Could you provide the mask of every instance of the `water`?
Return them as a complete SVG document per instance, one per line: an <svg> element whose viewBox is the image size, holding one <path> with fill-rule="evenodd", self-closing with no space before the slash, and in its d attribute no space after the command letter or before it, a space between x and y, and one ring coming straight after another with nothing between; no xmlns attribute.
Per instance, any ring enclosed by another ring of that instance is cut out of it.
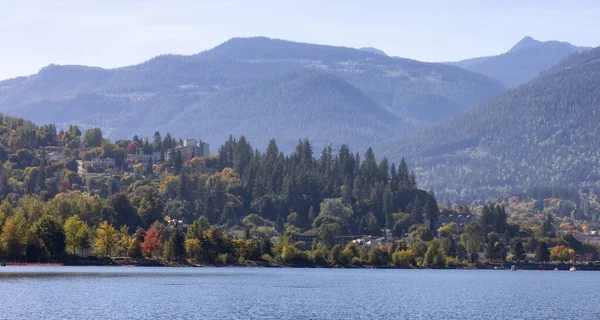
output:
<svg viewBox="0 0 600 320"><path fill-rule="evenodd" d="M176 268L101 267L0 267L0 319L261 319L598 319L600 315L600 273L593 272L523 271L403 270L316 269Z"/></svg>

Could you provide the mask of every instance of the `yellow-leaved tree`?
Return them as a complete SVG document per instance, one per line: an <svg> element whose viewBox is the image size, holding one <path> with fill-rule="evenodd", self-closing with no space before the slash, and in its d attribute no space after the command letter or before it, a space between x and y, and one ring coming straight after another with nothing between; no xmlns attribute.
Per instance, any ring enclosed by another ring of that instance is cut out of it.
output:
<svg viewBox="0 0 600 320"><path fill-rule="evenodd" d="M113 225L108 223L107 221L103 221L98 228L96 234L94 245L94 251L98 256L102 256L106 257L110 256L115 249L117 245L118 241L118 237L117 232Z"/></svg>

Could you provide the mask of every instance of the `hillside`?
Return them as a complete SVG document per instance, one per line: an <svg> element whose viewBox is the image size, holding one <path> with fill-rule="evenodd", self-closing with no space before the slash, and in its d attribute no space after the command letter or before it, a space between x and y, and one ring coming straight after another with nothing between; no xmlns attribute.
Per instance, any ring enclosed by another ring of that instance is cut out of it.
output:
<svg viewBox="0 0 600 320"><path fill-rule="evenodd" d="M127 138L137 134L148 134L159 128L168 128L177 136L195 136L214 144L221 143L231 133L243 132L252 140L263 141L270 135L296 141L306 136L318 140L326 134L324 142L345 143L359 147L381 142L382 138L401 135L405 132L448 118L501 92L504 88L499 82L453 66L389 57L367 50L301 43L259 37L255 38L234 38L210 50L191 56L164 55L134 66L115 69L51 65L42 69L35 75L0 82L0 111L10 115L24 117L40 123L56 123L60 128L76 123L83 127L100 126L109 138ZM294 125L290 116L304 113L305 117L295 118L302 126ZM383 126L379 112L386 114ZM256 123L263 127L259 132Z"/></svg>
<svg viewBox="0 0 600 320"><path fill-rule="evenodd" d="M188 107L171 120L158 128L162 131L168 131L197 117L198 124L189 129L192 136L201 136L208 140L219 141L222 137L222 128L226 128L234 136L242 135L250 136L260 145L266 145L271 137L276 137L283 150L292 150L297 143L299 138L310 137L315 145L322 146L331 144L339 145L343 136L358 145L374 145L383 139L388 138L403 129L395 127L403 120L381 107L361 91L344 81L330 74L318 72L306 73L288 75L256 83L213 95ZM270 104L263 103L270 100ZM305 92L311 93L308 97Z"/></svg>
<svg viewBox="0 0 600 320"><path fill-rule="evenodd" d="M539 186L581 187L600 188L600 129L598 125L600 118L600 86L600 47L573 56L560 63L529 83L508 91L453 119L424 130L411 139L404 141L402 150L418 168L421 181L425 181L425 186L433 186L447 198L481 198L505 190L516 190Z"/></svg>
<svg viewBox="0 0 600 320"><path fill-rule="evenodd" d="M453 65L475 72L479 73L500 81L507 87L512 88L524 83L534 78L543 71L551 67L563 59L577 52L585 50L590 48L574 46L566 42L551 41L543 42L534 39L530 37L525 37L505 53L495 56L473 58L451 63Z"/></svg>

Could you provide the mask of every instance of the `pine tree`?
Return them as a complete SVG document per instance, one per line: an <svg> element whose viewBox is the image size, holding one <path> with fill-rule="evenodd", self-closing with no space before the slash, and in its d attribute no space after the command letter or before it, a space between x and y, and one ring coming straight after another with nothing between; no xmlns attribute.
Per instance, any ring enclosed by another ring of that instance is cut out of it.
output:
<svg viewBox="0 0 600 320"><path fill-rule="evenodd" d="M545 236L549 236L553 231L554 233L553 219L552 214L548 213L542 224L541 229L542 235Z"/></svg>
<svg viewBox="0 0 600 320"><path fill-rule="evenodd" d="M185 256L185 238L183 234L179 229L177 225L175 225L172 232L167 245L167 260L179 260Z"/></svg>
<svg viewBox="0 0 600 320"><path fill-rule="evenodd" d="M548 261L550 258L550 254L547 247L546 243L544 241L540 241L535 251L535 259L537 262L541 262Z"/></svg>
<svg viewBox="0 0 600 320"><path fill-rule="evenodd" d="M412 219L419 224L423 222L423 206L420 198L418 194L417 194L412 204L411 215Z"/></svg>
<svg viewBox="0 0 600 320"><path fill-rule="evenodd" d="M146 175L152 175L153 173L153 161L151 156L150 158L146 166L146 167L145 171Z"/></svg>
<svg viewBox="0 0 600 320"><path fill-rule="evenodd" d="M180 151L178 150L177 150L174 155L172 159L173 166L176 174L178 174L182 171L183 163L182 155Z"/></svg>
<svg viewBox="0 0 600 320"><path fill-rule="evenodd" d="M516 241L511 248L511 252L513 256L513 259L518 262L524 260L525 256L525 252L523 244L521 241Z"/></svg>
<svg viewBox="0 0 600 320"><path fill-rule="evenodd" d="M439 213L439 208L433 192L433 190L430 190L425 205L424 209L426 218L428 223L429 223L429 229L435 232L437 230L436 226L437 224L437 220Z"/></svg>

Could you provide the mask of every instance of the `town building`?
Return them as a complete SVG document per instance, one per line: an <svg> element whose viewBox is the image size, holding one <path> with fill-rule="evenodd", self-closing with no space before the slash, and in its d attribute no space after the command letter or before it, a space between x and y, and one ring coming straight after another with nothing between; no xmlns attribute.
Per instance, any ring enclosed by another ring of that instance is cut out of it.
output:
<svg viewBox="0 0 600 320"><path fill-rule="evenodd" d="M190 160L195 157L204 157L210 155L209 144L196 139L184 139L182 145L175 148L175 152L179 151L181 153L182 159L185 162Z"/></svg>

